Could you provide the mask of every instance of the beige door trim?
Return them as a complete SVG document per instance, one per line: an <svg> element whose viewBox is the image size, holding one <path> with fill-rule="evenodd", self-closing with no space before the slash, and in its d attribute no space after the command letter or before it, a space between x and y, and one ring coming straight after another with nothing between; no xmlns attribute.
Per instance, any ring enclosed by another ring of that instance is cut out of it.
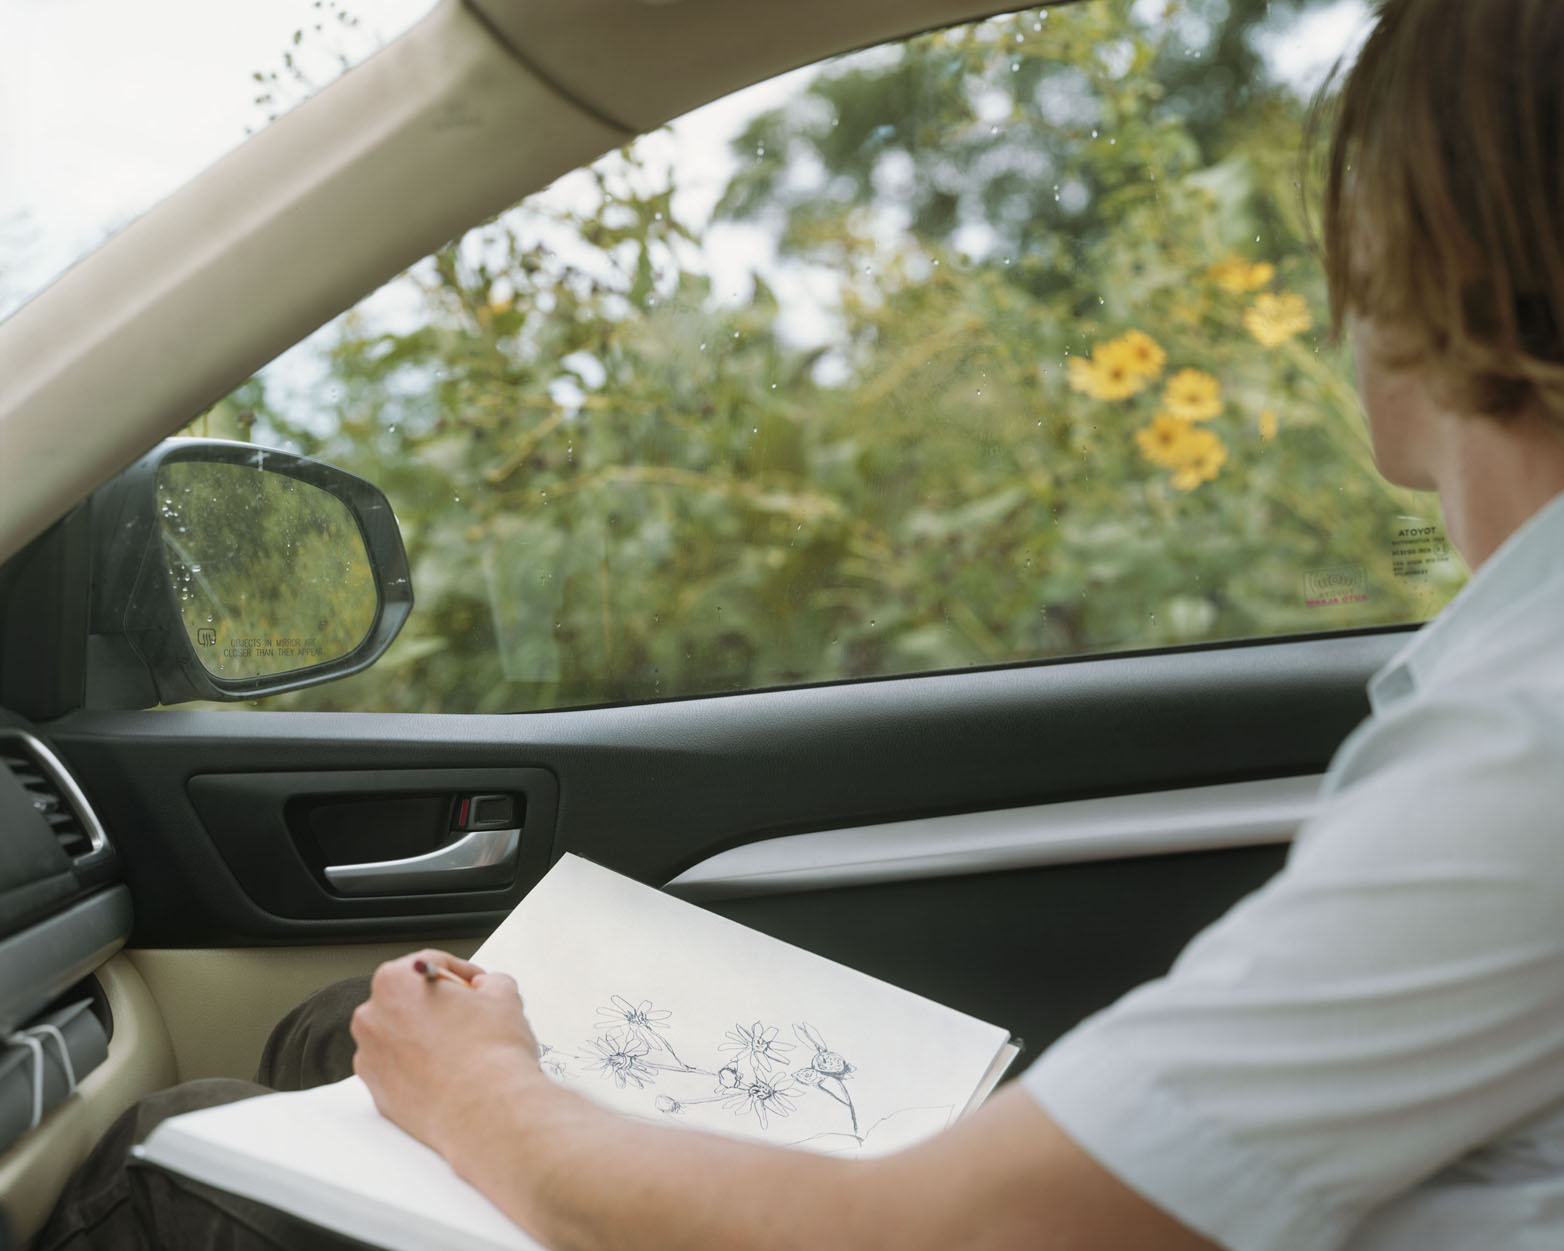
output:
<svg viewBox="0 0 1564 1251"><path fill-rule="evenodd" d="M0 1155L0 1197L14 1237L23 1243L39 1229L69 1175L121 1113L139 1098L174 1082L174 1055L157 1006L144 981L127 957L120 953L98 968L95 974L105 994L114 1024L106 1061L81 1081L76 1093L49 1113L40 1125Z"/></svg>
<svg viewBox="0 0 1564 1251"><path fill-rule="evenodd" d="M266 1037L279 1019L312 991L340 979L372 972L378 964L413 950L418 943L380 943L344 946L220 949L137 949L126 953L155 998L170 1037L179 1081L210 1077L252 1078ZM436 944L464 957L477 949L478 939L443 939Z"/></svg>

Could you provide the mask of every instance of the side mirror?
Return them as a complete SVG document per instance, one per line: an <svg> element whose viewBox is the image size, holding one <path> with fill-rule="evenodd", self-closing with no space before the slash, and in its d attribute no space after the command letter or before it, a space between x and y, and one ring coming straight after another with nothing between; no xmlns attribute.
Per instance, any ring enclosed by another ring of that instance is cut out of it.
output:
<svg viewBox="0 0 1564 1251"><path fill-rule="evenodd" d="M386 650L408 617L414 602L407 559L391 506L376 486L332 466L293 454L222 440L168 439L92 496L93 585L86 682L89 707L138 707L196 699L229 701L249 699L325 682L366 668Z"/></svg>

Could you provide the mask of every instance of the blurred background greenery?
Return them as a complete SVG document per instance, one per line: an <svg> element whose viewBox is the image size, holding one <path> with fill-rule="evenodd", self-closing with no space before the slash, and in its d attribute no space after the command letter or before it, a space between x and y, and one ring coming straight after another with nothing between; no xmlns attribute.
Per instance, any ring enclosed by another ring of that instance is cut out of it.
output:
<svg viewBox="0 0 1564 1251"><path fill-rule="evenodd" d="M204 667L215 676L236 679L288 672L346 657L362 642L376 621L376 589L366 545L347 505L326 491L298 479L254 465L175 460L159 467L156 484L162 545L184 627Z"/></svg>
<svg viewBox="0 0 1564 1251"><path fill-rule="evenodd" d="M643 138L442 249L201 416L189 432L285 446L362 474L388 492L407 539L418 606L392 651L363 675L264 702L292 708L483 712L583 705L1418 621L1438 610L1463 578L1454 560L1395 565L1397 517L1437 520L1434 500L1390 488L1376 476L1345 356L1324 344L1327 313L1300 189L1305 96L1268 51L1322 5L1304 0L1097 0L1004 17L849 56L797 75L731 133L715 167L680 127ZM704 201L689 188L723 170Z"/></svg>

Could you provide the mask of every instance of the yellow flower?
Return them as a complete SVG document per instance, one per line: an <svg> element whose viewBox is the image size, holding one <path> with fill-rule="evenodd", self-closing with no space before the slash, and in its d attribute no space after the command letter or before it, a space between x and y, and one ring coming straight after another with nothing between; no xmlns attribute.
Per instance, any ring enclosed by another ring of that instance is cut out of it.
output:
<svg viewBox="0 0 1564 1251"><path fill-rule="evenodd" d="M1171 468L1176 467L1183 463L1186 445L1191 435L1198 431L1191 424L1164 413L1158 413L1152 420L1151 424L1135 432L1134 438L1144 458L1156 465Z"/></svg>
<svg viewBox="0 0 1564 1251"><path fill-rule="evenodd" d="M1181 457L1172 479L1175 489L1187 492L1192 491L1205 482L1214 480L1227 459L1227 449L1218 436L1206 429L1194 429L1180 449Z"/></svg>
<svg viewBox="0 0 1564 1251"><path fill-rule="evenodd" d="M1166 358L1166 352L1152 337L1141 331L1132 329L1113 342L1110 347L1116 346L1130 362L1135 372L1148 379L1154 379L1161 374Z"/></svg>
<svg viewBox="0 0 1564 1251"><path fill-rule="evenodd" d="M1235 255L1230 255L1211 267L1209 271L1210 276L1220 287L1233 294L1243 294L1264 286L1275 276L1274 266L1267 262L1250 263Z"/></svg>
<svg viewBox="0 0 1564 1251"><path fill-rule="evenodd" d="M1243 315L1244 326L1255 339L1265 347L1275 347L1309 329L1313 323L1306 301L1302 296L1295 293L1276 295L1266 293L1258 296L1253 304Z"/></svg>
<svg viewBox="0 0 1564 1251"><path fill-rule="evenodd" d="M1098 399L1113 400L1128 398L1144 388L1147 379L1135 369L1133 356L1119 340L1099 346L1091 358L1071 357L1066 365L1071 388Z"/></svg>
<svg viewBox="0 0 1564 1251"><path fill-rule="evenodd" d="M1266 409L1261 412L1258 419L1259 432L1262 440L1269 442L1276 438L1278 431L1278 418L1274 410Z"/></svg>
<svg viewBox="0 0 1564 1251"><path fill-rule="evenodd" d="M1166 412L1173 417L1188 421L1201 421L1217 416L1222 408L1220 383L1214 376L1201 370L1186 368L1171 376L1165 388L1163 398Z"/></svg>

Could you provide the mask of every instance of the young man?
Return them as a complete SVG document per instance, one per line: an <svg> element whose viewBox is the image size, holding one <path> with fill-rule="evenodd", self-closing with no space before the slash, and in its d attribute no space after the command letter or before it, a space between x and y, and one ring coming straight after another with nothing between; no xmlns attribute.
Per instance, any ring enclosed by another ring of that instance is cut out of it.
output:
<svg viewBox="0 0 1564 1251"><path fill-rule="evenodd" d="M1079 1026L973 1116L928 1143L884 1160L845 1162L625 1121L546 1080L515 984L442 953L419 953L476 982L476 989L425 981L408 958L383 966L353 1018L354 1064L385 1114L428 1143L526 1229L553 1248L1029 1248L1275 1251L1514 1251L1564 1245L1564 487L1564 9L1553 0L1389 0L1343 92L1326 189L1325 246L1337 330L1349 321L1378 464L1394 482L1438 490L1450 535L1475 573L1469 587L1370 684L1373 715L1342 747L1284 872L1190 944L1170 973Z"/></svg>

